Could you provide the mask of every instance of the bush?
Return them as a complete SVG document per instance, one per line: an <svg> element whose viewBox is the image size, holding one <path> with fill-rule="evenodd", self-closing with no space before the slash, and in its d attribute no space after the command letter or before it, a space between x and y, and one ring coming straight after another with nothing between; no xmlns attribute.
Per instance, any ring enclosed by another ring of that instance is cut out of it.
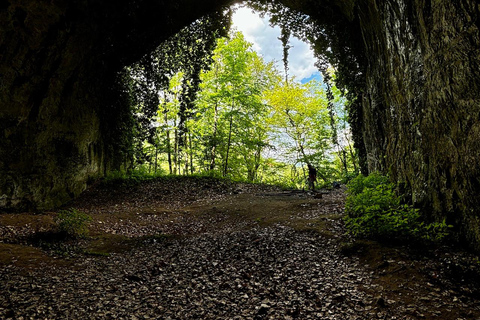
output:
<svg viewBox="0 0 480 320"><path fill-rule="evenodd" d="M448 234L448 226L445 221L441 222L427 223L422 220L419 210L409 205L401 204L400 197L396 195L393 184L389 183L387 177L374 173L367 177L359 176L348 183L347 188L348 197L346 203L346 212L345 223L347 228L354 236L366 238L383 239L418 240L430 242L438 242L444 239Z"/></svg>
<svg viewBox="0 0 480 320"><path fill-rule="evenodd" d="M347 172L342 174L341 177L341 181L343 184L347 184L348 183L352 180L357 177L359 173L355 171L356 172Z"/></svg>
<svg viewBox="0 0 480 320"><path fill-rule="evenodd" d="M348 182L347 186L348 188L347 193L350 195L357 195L361 193L366 189L370 189L375 188L378 186L387 187L393 187L393 184L389 184L388 178L377 173L373 173L368 176L359 175L353 179Z"/></svg>
<svg viewBox="0 0 480 320"><path fill-rule="evenodd" d="M89 232L88 227L88 223L92 220L90 216L77 210L72 208L73 209L59 211L57 215L54 220L57 225L58 231L65 234L67 236L74 238L83 238L87 236Z"/></svg>

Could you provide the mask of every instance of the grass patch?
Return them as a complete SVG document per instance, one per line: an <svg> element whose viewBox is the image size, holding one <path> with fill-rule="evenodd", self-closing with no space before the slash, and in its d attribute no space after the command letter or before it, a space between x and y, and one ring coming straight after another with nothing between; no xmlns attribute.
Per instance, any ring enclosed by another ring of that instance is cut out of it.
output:
<svg viewBox="0 0 480 320"><path fill-rule="evenodd" d="M96 257L106 257L110 256L110 253L106 252L96 251L85 250L84 253L86 255Z"/></svg>

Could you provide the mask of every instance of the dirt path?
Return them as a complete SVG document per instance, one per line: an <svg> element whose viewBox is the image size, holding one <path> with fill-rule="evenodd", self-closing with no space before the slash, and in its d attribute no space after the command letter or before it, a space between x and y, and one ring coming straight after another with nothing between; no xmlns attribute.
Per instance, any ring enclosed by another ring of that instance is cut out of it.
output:
<svg viewBox="0 0 480 320"><path fill-rule="evenodd" d="M176 179L121 186L101 185L90 190L71 206L93 216L90 239L76 243L59 243L46 237L53 226L53 213L12 215L0 213L0 319L456 319L480 319L478 263L473 256L443 248L415 250L411 248L382 246L374 242L353 241L345 234L342 222L344 195L342 189L321 195L290 191L286 192L272 187L235 184L209 179ZM69 252L69 257L58 256Z"/></svg>

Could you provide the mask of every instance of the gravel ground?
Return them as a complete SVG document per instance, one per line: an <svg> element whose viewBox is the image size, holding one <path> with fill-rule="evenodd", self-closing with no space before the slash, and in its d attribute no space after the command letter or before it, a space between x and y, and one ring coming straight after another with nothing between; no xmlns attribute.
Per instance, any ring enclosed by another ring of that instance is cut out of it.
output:
<svg viewBox="0 0 480 320"><path fill-rule="evenodd" d="M311 232L296 232L289 228L279 226L220 235L206 235L184 240L169 239L146 243L142 249L101 258L87 258L77 262L72 269L47 267L25 274L18 270L6 268L1 270L0 281L4 285L0 313L1 318L24 319L292 319L371 319L388 312L378 310L374 297L360 289L371 285L368 273L359 271L358 260L340 255L335 241Z"/></svg>
<svg viewBox="0 0 480 320"><path fill-rule="evenodd" d="M0 319L330 319L432 319L453 320L480 319L480 304L478 263L474 256L456 252L451 248L435 248L422 251L400 246L384 246L374 242L362 241L353 242L345 233L342 221L344 195L341 190L324 194L287 193L269 188L222 186L211 192L211 180L207 188L201 183L180 195L164 184L155 182L138 188L139 196L124 191L110 192L104 188L98 192L92 191L75 205L92 215L97 239L109 239L108 233L134 240L127 246L102 254L80 253L66 259L43 251L25 240L24 236L48 229L52 215L34 216L27 214L16 216L0 215L0 249L13 251L0 254ZM158 199L159 190L167 190L177 196ZM190 199L185 205L180 198L186 194ZM158 230L171 236L158 236ZM158 200L152 205L151 197Z"/></svg>

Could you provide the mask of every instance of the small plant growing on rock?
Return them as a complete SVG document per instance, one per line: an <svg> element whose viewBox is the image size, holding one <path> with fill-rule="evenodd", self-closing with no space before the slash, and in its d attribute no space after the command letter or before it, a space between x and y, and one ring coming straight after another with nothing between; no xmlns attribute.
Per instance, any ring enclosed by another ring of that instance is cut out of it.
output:
<svg viewBox="0 0 480 320"><path fill-rule="evenodd" d="M89 232L88 227L88 223L92 220L90 216L86 214L75 209L72 208L68 210L60 210L54 220L60 233L63 233L67 236L73 238L85 238Z"/></svg>

